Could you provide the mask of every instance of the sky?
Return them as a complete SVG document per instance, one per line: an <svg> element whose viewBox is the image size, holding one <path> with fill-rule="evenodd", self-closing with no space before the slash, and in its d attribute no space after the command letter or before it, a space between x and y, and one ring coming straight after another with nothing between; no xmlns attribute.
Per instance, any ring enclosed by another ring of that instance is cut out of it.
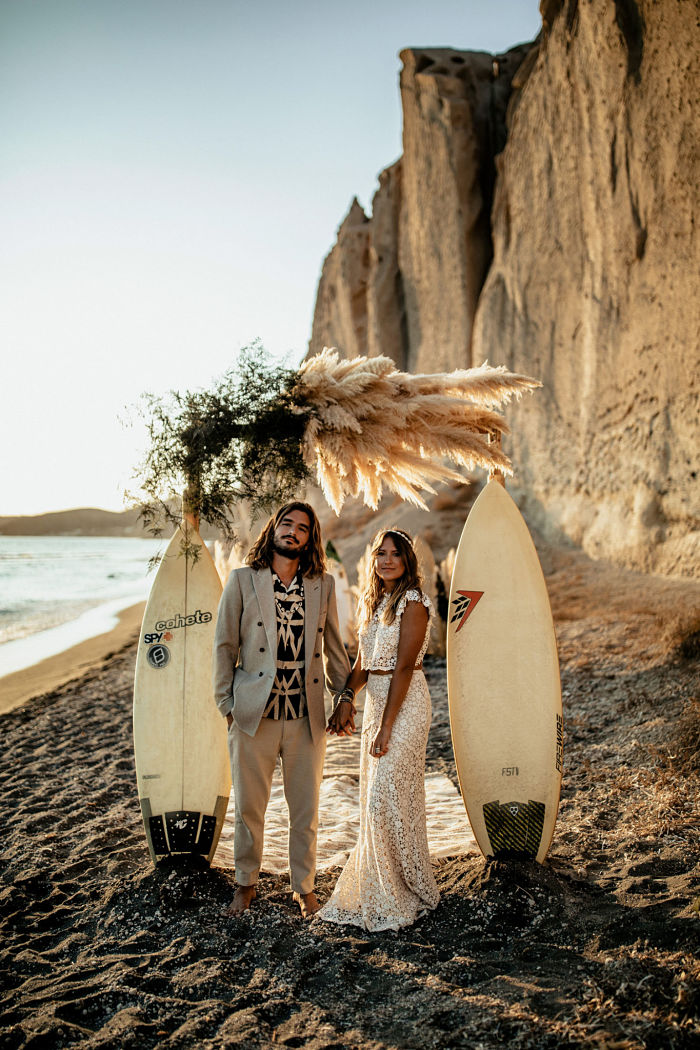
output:
<svg viewBox="0 0 700 1050"><path fill-rule="evenodd" d="M417 0L96 0L0 0L0 446L1 452L0 516L91 506L120 511L146 442L136 406L142 393L202 388L234 364L239 349L258 338L270 353L296 367L306 351L321 264L355 195L369 214L378 174L401 154L400 49L437 46L498 52L535 37L540 27L537 0L442 0L438 5Z"/></svg>

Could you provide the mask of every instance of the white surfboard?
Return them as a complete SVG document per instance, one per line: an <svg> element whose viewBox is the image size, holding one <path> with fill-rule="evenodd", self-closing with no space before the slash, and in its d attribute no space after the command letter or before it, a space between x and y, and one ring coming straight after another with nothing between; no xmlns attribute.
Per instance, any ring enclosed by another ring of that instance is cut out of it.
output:
<svg viewBox="0 0 700 1050"><path fill-rule="evenodd" d="M334 577L336 602L340 630L343 643L350 652L355 652L357 648L356 607L356 602L350 586L346 570L334 545L329 541L326 545L327 567L328 572Z"/></svg>
<svg viewBox="0 0 700 1050"><path fill-rule="evenodd" d="M208 549L192 524L184 520L171 540L158 569L144 614L136 664L133 715L134 744L138 789L147 840L154 864L171 854L195 854L211 861L221 832L230 793L230 776L225 723L214 704L212 680L212 653L218 603L223 587Z"/></svg>
<svg viewBox="0 0 700 1050"><path fill-rule="evenodd" d="M438 613L438 595L437 586L438 568L432 551L426 540L421 536L417 536L414 540L413 545L423 582L422 586L425 593L430 599L436 614L433 620L427 652L431 655L445 657L445 625Z"/></svg>
<svg viewBox="0 0 700 1050"><path fill-rule="evenodd" d="M448 692L452 738L461 790L475 838L484 856L502 859L517 857L544 860L554 832L560 793L563 752L563 727L558 657L550 604L540 564L527 527L514 502L499 481L490 480L476 500L465 525L457 552L451 586L447 647Z"/></svg>

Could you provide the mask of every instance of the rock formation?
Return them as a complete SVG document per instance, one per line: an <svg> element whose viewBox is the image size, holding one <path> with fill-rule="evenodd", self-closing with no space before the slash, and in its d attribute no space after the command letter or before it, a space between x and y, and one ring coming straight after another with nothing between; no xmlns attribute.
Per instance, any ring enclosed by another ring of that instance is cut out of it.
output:
<svg viewBox="0 0 700 1050"><path fill-rule="evenodd" d="M317 353L325 345L338 345L347 358L368 354L367 290L369 269L369 222L356 198L338 230L337 243L325 262L319 284L312 328L311 344ZM342 334L342 340L338 343L328 341L328 333Z"/></svg>
<svg viewBox="0 0 700 1050"><path fill-rule="evenodd" d="M648 571L700 573L699 393L700 367L698 285L700 250L696 220L700 197L699 10L697 3L595 0L587 4L550 0L542 6L545 32L528 76L510 101L507 143L500 158L492 220L494 259L480 297L475 325L474 354L542 377L545 389L511 414L512 450L529 506L543 524L559 528L594 556L611 558Z"/></svg>
<svg viewBox="0 0 700 1050"><path fill-rule="evenodd" d="M539 526L568 536L596 557L607 557L647 571L700 574L699 394L700 351L697 291L700 255L696 218L700 196L700 15L695 0L542 0L543 31L536 43L498 56L445 50L403 52L404 157L382 175L369 220L355 202L323 270L309 352L335 344L347 355L385 353L412 372L448 369L488 361L542 377L545 388L508 414L513 430L510 446L522 499Z"/></svg>
<svg viewBox="0 0 700 1050"><path fill-rule="evenodd" d="M384 354L411 371L434 371L452 367L451 362L469 358L474 311L492 254L489 218L495 173L494 156L505 140L505 115L511 79L531 45L525 45L499 56L442 49L402 51L403 158L380 175L369 220L355 199L338 232L337 242L324 263L318 291L309 353L316 353L325 345L338 346L349 358L357 353Z"/></svg>

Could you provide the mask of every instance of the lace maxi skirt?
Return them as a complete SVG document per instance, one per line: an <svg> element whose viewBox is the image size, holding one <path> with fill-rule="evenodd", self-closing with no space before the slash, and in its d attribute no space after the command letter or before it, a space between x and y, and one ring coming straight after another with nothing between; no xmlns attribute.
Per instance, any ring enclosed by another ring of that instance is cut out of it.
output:
<svg viewBox="0 0 700 1050"><path fill-rule="evenodd" d="M414 672L408 692L393 726L388 752L378 760L369 755L370 746L379 728L391 677L369 675L361 741L360 785L360 825L359 838L339 878L331 898L317 915L323 921L360 926L371 931L400 928L411 924L425 911L436 907L439 897L429 856L426 827L424 774L426 746L431 717L430 696L423 671Z"/></svg>

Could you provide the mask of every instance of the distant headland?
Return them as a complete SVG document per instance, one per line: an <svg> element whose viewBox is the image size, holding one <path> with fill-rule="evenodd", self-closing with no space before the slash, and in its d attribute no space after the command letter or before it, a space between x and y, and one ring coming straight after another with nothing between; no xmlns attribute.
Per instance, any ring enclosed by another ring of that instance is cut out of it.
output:
<svg viewBox="0 0 700 1050"><path fill-rule="evenodd" d="M127 536L148 538L149 534L140 519L138 509L134 508L120 512L109 511L96 508L78 508L35 515L0 517L0 535L11 536L65 535L88 536Z"/></svg>
<svg viewBox="0 0 700 1050"><path fill-rule="evenodd" d="M145 527L140 517L138 508L132 508L119 512L109 511L97 508L78 508L35 515L17 516L0 516L0 536L90 536L151 538L152 534ZM200 532L207 539L215 538L219 533L204 522ZM172 529L169 525L163 529L163 535L171 535Z"/></svg>

